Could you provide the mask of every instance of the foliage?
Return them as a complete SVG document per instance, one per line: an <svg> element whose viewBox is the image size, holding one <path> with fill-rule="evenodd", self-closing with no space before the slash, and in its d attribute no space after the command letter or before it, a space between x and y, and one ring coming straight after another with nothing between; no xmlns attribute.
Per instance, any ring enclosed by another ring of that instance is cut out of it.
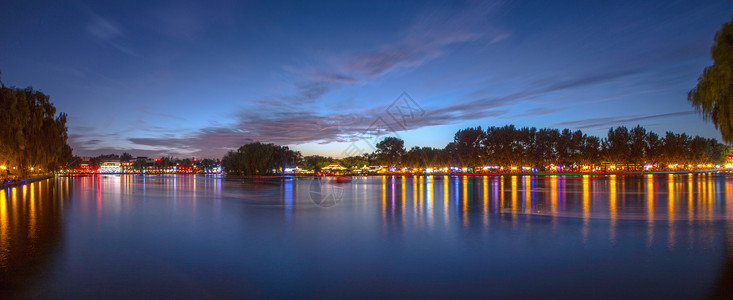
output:
<svg viewBox="0 0 733 300"><path fill-rule="evenodd" d="M403 165L411 167L428 168L432 168L438 166L443 166L449 164L448 155L446 151L447 150L428 147L416 147L418 146L412 148L408 151L403 159Z"/></svg>
<svg viewBox="0 0 733 300"><path fill-rule="evenodd" d="M123 153L119 158L121 162L128 162L132 159L132 155L126 152L123 152Z"/></svg>
<svg viewBox="0 0 733 300"><path fill-rule="evenodd" d="M6 86L0 83L0 165L12 166L20 176L26 177L31 170L43 172L56 170L71 161L72 155L72 150L67 143L66 113L56 114L56 109L50 101L48 96L31 88L19 89Z"/></svg>
<svg viewBox="0 0 733 300"><path fill-rule="evenodd" d="M213 172L216 167L220 164L219 160L209 159L208 158L200 161L199 161L198 165L201 170L206 173Z"/></svg>
<svg viewBox="0 0 733 300"><path fill-rule="evenodd" d="M285 146L256 142L243 145L236 151L230 151L221 159L222 167L227 173L243 175L249 176L254 175L272 174L274 172L281 172L286 167L290 167L294 166L301 160L301 156L300 152L294 151Z"/></svg>
<svg viewBox="0 0 733 300"><path fill-rule="evenodd" d="M318 155L307 156L303 157L302 161L297 165L301 168L308 170L312 170L317 173L323 168L335 162L334 158L329 157L325 157Z"/></svg>
<svg viewBox="0 0 733 300"><path fill-rule="evenodd" d="M349 156L351 157L346 157L339 160L339 164L344 167L349 169L356 168L360 168L369 165L369 162L366 156Z"/></svg>
<svg viewBox="0 0 733 300"><path fill-rule="evenodd" d="M484 160L486 159L486 152L482 145L486 137L486 133L480 127L461 129L455 134L453 144L449 147L450 151L450 155L456 159L460 165L482 165Z"/></svg>
<svg viewBox="0 0 733 300"><path fill-rule="evenodd" d="M390 166L394 166L399 165L401 159L406 153L403 140L395 137L387 137L376 145L376 154L380 163L386 165Z"/></svg>
<svg viewBox="0 0 733 300"><path fill-rule="evenodd" d="M519 129L512 125L508 125L501 127L489 127L481 134L480 127L458 130L454 138L443 150L442 156L433 154L433 157L441 157L436 164L445 165L450 164L469 168L487 165L495 165L507 167L516 166L531 166L540 169L550 165L577 166L595 164L606 162L612 164L631 164L658 163L663 165L674 164L722 164L729 149L716 140L667 132L664 139L640 126L629 129L623 126L609 129L607 136L603 139L593 136L589 136L578 130L543 128L539 129L523 127ZM419 158L425 150L415 147L404 156L403 166L420 166Z"/></svg>
<svg viewBox="0 0 733 300"><path fill-rule="evenodd" d="M721 29L716 33L711 51L713 61L712 65L705 68L702 75L698 79L697 85L688 94L688 100L703 117L704 119L712 121L716 127L721 133L724 141L729 143L733 142L733 20L722 25Z"/></svg>
<svg viewBox="0 0 733 300"><path fill-rule="evenodd" d="M146 160L142 158L137 158L133 163L133 169L140 171L145 170L147 166L147 164Z"/></svg>

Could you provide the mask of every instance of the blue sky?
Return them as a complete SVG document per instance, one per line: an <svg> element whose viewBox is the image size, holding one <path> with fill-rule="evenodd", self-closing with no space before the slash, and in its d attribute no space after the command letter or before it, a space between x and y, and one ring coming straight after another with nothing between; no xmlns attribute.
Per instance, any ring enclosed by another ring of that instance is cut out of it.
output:
<svg viewBox="0 0 733 300"><path fill-rule="evenodd" d="M244 2L130 1L118 3L46 1L5 1L0 12L0 67L3 84L19 87L33 86L49 95L59 111L67 112L71 147L80 155L129 152L135 155L217 157L251 140L289 145L305 154L343 155L355 141L361 150L369 150L372 138L386 133L363 134L377 120L383 120L408 145L444 147L458 129L473 126L526 126L580 129L589 134L604 136L610 127L641 125L660 134L666 131L721 138L713 125L700 119L685 98L704 67L712 63L709 52L715 32L733 15L733 1L633 1L625 2L567 1L499 1L455 2L397 1L353 3L334 2ZM385 111L404 91L422 110L398 127Z"/></svg>

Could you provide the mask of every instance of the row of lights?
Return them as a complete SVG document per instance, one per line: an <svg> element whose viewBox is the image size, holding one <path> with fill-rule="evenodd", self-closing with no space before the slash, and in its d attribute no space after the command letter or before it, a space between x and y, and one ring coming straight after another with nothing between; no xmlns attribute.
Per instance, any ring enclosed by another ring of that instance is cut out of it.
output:
<svg viewBox="0 0 733 300"><path fill-rule="evenodd" d="M0 166L0 170L7 170L8 168L7 166L1 165ZM29 169L32 171L35 169L32 167ZM13 169L18 169L15 167L13 167ZM39 169L39 171L43 169L39 168L38 171Z"/></svg>

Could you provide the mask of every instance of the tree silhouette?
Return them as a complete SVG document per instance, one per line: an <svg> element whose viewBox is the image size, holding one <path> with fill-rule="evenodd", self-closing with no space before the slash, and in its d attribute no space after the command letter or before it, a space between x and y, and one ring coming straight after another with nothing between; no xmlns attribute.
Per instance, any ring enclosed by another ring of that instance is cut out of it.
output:
<svg viewBox="0 0 733 300"><path fill-rule="evenodd" d="M716 127L721 133L724 141L729 143L733 142L733 20L723 24L720 30L716 33L711 51L713 60L713 64L705 68L702 75L698 79L697 85L688 94L688 100L703 117L706 120L711 120Z"/></svg>

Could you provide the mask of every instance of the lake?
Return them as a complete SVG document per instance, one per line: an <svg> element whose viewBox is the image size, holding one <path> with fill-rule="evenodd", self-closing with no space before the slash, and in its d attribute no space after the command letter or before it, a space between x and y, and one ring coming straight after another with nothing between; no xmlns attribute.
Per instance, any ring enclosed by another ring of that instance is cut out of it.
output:
<svg viewBox="0 0 733 300"><path fill-rule="evenodd" d="M351 182L305 178L245 182L214 176L178 175L149 176L133 175L108 175L51 179L0 191L0 298L317 298L408 297L412 298L461 297L504 298L672 298L733 298L733 177L722 174L660 174L637 176L488 176L480 177L420 176L355 177Z"/></svg>

